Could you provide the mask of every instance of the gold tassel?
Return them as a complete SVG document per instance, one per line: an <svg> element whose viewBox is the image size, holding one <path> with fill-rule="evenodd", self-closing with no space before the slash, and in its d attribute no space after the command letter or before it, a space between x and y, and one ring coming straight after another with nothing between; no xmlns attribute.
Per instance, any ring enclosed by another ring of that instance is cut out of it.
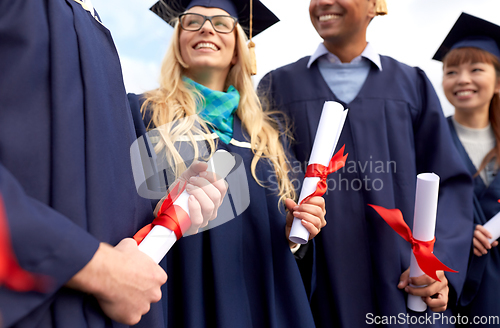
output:
<svg viewBox="0 0 500 328"><path fill-rule="evenodd" d="M251 75L256 75L257 73L256 55L255 52L255 44L252 40L253 18L253 2L254 1L250 0L250 21L249 28L250 26L249 33L249 41L248 45L250 56L250 71Z"/></svg>
<svg viewBox="0 0 500 328"><path fill-rule="evenodd" d="M248 44L249 51L250 55L250 70L251 75L256 75L257 73L256 55L255 52L255 44L254 42L250 40Z"/></svg>
<svg viewBox="0 0 500 328"><path fill-rule="evenodd" d="M386 15L388 14L387 3L386 5L386 0L377 0L376 3L376 15Z"/></svg>

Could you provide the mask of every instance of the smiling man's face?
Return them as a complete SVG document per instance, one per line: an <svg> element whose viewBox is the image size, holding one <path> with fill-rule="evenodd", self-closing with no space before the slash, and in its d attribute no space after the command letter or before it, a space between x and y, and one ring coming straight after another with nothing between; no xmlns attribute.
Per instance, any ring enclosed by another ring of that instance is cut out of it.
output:
<svg viewBox="0 0 500 328"><path fill-rule="evenodd" d="M357 41L361 38L365 39L366 29L370 21L375 15L375 8L376 0L311 0L309 10L311 22L320 36L328 43L337 44L353 41Z"/></svg>

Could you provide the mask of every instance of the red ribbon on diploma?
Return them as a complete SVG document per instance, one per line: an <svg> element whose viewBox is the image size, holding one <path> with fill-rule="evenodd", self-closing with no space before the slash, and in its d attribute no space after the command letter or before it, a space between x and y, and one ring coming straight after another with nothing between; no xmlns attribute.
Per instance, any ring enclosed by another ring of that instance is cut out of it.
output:
<svg viewBox="0 0 500 328"><path fill-rule="evenodd" d="M190 219L187 213L180 207L174 204L175 201L185 189L187 182L179 182L172 190L162 204L157 216L152 223L147 225L138 231L133 237L139 245L156 224L162 226L174 232L176 236L177 240L181 238L184 232L188 230L191 225Z"/></svg>
<svg viewBox="0 0 500 328"><path fill-rule="evenodd" d="M5 209L1 194L0 197L0 285L4 285L11 290L22 292L33 291L37 291L41 292L46 291L50 281L45 277L35 275L22 269L18 263L12 248L9 233Z"/></svg>
<svg viewBox="0 0 500 328"><path fill-rule="evenodd" d="M327 190L327 183L326 179L329 174L335 172L345 166L346 159L348 154L343 155L345 147L344 144L341 149L333 156L328 166L329 167L319 164L312 164L308 165L306 170L305 177L319 177L320 181L317 183L317 187L315 192L308 196L304 198L300 204L304 203L309 199L315 196L323 196Z"/></svg>
<svg viewBox="0 0 500 328"><path fill-rule="evenodd" d="M437 276L436 271L440 270L457 273L459 271L452 270L441 262L437 258L433 253L434 244L436 239L429 241L421 241L414 238L410 229L404 220L401 211L398 209L387 209L380 206L367 204L376 210L377 212L391 227L395 231L403 238L407 241L411 243L412 249L417 262L422 271L435 280L440 281Z"/></svg>

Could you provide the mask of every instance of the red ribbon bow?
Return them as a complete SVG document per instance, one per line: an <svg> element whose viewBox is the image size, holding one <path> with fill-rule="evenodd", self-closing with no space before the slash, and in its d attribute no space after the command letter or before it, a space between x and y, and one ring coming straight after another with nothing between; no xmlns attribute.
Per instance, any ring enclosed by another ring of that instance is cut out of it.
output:
<svg viewBox="0 0 500 328"><path fill-rule="evenodd" d="M174 204L175 201L185 189L187 182L179 182L172 190L162 204L157 216L152 223L145 226L136 233L133 237L139 245L142 241L152 229L156 225L160 225L174 232L176 236L177 240L181 238L184 232L188 230L191 225L190 219L187 213L180 207Z"/></svg>
<svg viewBox="0 0 500 328"><path fill-rule="evenodd" d="M47 277L39 276L28 272L21 268L17 261L11 245L6 215L2 198L0 194L0 285L4 285L11 290L22 292L35 291L43 292L47 290L49 286L49 281Z"/></svg>
<svg viewBox="0 0 500 328"><path fill-rule="evenodd" d="M309 199L315 196L323 196L327 190L327 183L326 179L329 174L335 172L345 166L346 159L348 154L343 155L345 147L344 144L341 149L333 156L328 166L329 167L319 164L312 164L308 165L306 170L305 177L317 177L321 178L317 185L316 191L302 200L301 204L305 202Z"/></svg>
<svg viewBox="0 0 500 328"><path fill-rule="evenodd" d="M440 281L437 276L436 271L440 270L457 273L459 271L452 270L441 262L437 258L433 253L434 244L436 239L429 241L421 241L414 238L410 229L404 220L401 211L398 209L387 209L380 206L367 204L376 210L377 212L391 227L395 231L403 238L411 244L414 255L418 264L422 271L435 280Z"/></svg>

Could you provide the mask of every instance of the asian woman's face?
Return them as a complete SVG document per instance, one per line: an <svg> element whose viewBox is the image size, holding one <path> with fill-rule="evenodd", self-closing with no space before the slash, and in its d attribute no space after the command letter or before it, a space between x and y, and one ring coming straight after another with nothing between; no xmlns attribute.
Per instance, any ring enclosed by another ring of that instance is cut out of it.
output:
<svg viewBox="0 0 500 328"><path fill-rule="evenodd" d="M187 70L187 75L198 74L207 71L216 70L228 73L231 67L237 62L237 58L235 49L236 41L236 29L229 33L220 33L215 30L211 23L207 20L203 24L200 30L196 31L189 31L182 29L180 31L179 40L180 52L183 60L189 67ZM209 8L196 6L189 9L186 13L195 13L207 16L224 15L230 15L225 11L218 8ZM187 22L185 24L199 24L199 21ZM214 24L220 24L220 22L214 22Z"/></svg>
<svg viewBox="0 0 500 328"><path fill-rule="evenodd" d="M454 66L444 65L443 80L442 84L444 92L447 98L457 111L459 110L471 112L475 110L488 110L492 98L499 88L499 81L493 64L479 62L477 63L467 62Z"/></svg>

